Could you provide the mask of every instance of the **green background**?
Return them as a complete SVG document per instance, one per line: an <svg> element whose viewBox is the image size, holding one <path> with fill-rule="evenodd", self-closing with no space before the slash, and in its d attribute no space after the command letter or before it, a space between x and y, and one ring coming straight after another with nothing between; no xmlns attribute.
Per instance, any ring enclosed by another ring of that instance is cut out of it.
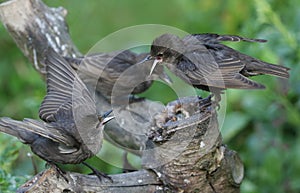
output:
<svg viewBox="0 0 300 193"><path fill-rule="evenodd" d="M127 0L119 1L114 0L110 1L52 0L46 0L46 4L53 7L62 6L68 10L67 21L72 39L82 53L86 53L93 45L107 35L123 28L141 24L162 24L176 27L191 33L201 33L210 32L222 34L233 34L247 37L268 39L268 43L262 44L252 44L246 43L230 44L235 48L243 52L268 62L280 64L291 68L291 76L288 82L268 76L254 78L267 86L267 90L259 91L230 90L226 92L226 101L227 105L225 121L221 129L226 144L239 153L245 165L245 178L241 187L241 193L264 192L300 192L300 140L299 136L300 114L300 77L299 52L300 26L300 0L255 0L251 1L229 0L194 0L186 1L176 0L172 1L152 0L131 1ZM17 47L4 27L0 24L0 116L7 116L15 119L32 118L38 118L38 109L45 93L45 84L39 75ZM8 192L15 191L18 186L35 174L31 158L36 164L39 172L44 168L44 164L37 156L29 157L30 149L14 138L0 133L0 192ZM157 95L166 89L162 84L155 84L150 90L143 95L155 100L160 99L165 103L175 98L171 93L166 93L163 98ZM103 171L110 173L121 173L121 169L107 164L97 158L93 158L88 162L98 166ZM102 151L103 155L111 156L121 164L123 151L106 144ZM67 169L82 172L89 172L79 165L77 166L67 166ZM139 159L134 156L129 155L131 163L138 167Z"/></svg>

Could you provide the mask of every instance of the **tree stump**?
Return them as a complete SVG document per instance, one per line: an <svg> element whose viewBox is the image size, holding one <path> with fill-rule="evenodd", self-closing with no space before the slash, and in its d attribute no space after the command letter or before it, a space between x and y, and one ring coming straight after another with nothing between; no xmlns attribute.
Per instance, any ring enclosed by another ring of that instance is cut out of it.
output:
<svg viewBox="0 0 300 193"><path fill-rule="evenodd" d="M165 107L160 104L147 100L134 103L122 109L124 117L135 112L146 122L152 122L152 126L141 128L141 124L131 124L131 132L127 132L115 122L110 123L105 129L106 139L119 144L123 148L128 148L134 153L142 157L144 169L130 173L111 175L113 182L104 179L101 183L97 177L69 172L65 173L68 181L58 175L56 170L52 168L44 170L19 188L18 192L134 192L239 192L239 187L243 178L243 165L236 152L228 149L222 142L222 138L219 131L216 113L212 107L210 99L201 99L197 97L185 97L172 102ZM41 74L45 74L44 57L45 51L50 47L64 56L77 56L81 55L69 36L64 18L67 12L62 8L49 8L39 0L10 0L0 4L0 19L25 56L32 62L34 68ZM111 106L100 93L96 93L97 109L101 112L106 112ZM156 114L154 120L149 116L149 112ZM136 135L141 130L145 131L146 135Z"/></svg>

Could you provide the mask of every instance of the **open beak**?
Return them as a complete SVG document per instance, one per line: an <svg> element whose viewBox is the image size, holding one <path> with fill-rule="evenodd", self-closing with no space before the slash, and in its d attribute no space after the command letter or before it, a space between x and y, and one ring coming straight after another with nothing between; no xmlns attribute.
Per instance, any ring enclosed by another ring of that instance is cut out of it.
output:
<svg viewBox="0 0 300 193"><path fill-rule="evenodd" d="M102 120L102 124L104 125L116 117L114 116L109 116L111 117L107 117Z"/></svg>
<svg viewBox="0 0 300 193"><path fill-rule="evenodd" d="M109 111L104 113L103 115L99 116L99 119L100 121L103 125L107 123L111 120L115 118L115 116L108 116L111 114L112 110Z"/></svg>
<svg viewBox="0 0 300 193"><path fill-rule="evenodd" d="M157 64L157 63L162 62L162 61L161 57L160 59L155 59L151 68L149 76L151 76Z"/></svg>
<svg viewBox="0 0 300 193"><path fill-rule="evenodd" d="M143 63L144 62L152 59L153 57L150 55L147 56L147 57L140 62L138 63Z"/></svg>

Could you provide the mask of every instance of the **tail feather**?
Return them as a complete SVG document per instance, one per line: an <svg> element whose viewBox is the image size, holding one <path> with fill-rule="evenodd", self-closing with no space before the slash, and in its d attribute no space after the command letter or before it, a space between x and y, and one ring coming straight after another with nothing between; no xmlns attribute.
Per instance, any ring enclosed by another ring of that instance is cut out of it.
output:
<svg viewBox="0 0 300 193"><path fill-rule="evenodd" d="M24 143L32 143L36 136L32 132L27 129L27 124L26 124L21 121L17 121L7 117L4 117L0 118L0 131L2 132L10 135L16 137Z"/></svg>
<svg viewBox="0 0 300 193"><path fill-rule="evenodd" d="M38 137L44 137L56 142L61 143L72 146L76 143L75 139L71 136L73 135L68 135L64 130L60 130L55 127L43 122L37 120L25 118L23 121L19 121L6 117L1 117L0 120L0 132L2 132L16 137L24 143L31 144Z"/></svg>
<svg viewBox="0 0 300 193"><path fill-rule="evenodd" d="M276 76L282 78L289 78L289 68L280 65L276 65L268 63L261 61L256 61L250 65L246 65L246 71L249 72L249 75L254 74L252 75L257 75L264 74Z"/></svg>
<svg viewBox="0 0 300 193"><path fill-rule="evenodd" d="M289 78L289 71L288 73L289 68L283 66L277 65L267 65L266 68L263 68L262 71L266 74L277 76L283 78Z"/></svg>
<svg viewBox="0 0 300 193"><path fill-rule="evenodd" d="M24 143L32 143L35 138L41 136L48 138L54 141L59 141L60 138L57 136L62 136L54 129L50 130L45 124L47 124L36 120L26 118L22 121L13 120L13 119L6 117L1 117L0 120L0 131L5 133L16 137Z"/></svg>
<svg viewBox="0 0 300 193"><path fill-rule="evenodd" d="M204 33L202 34L193 34L192 36L197 38L198 40L203 41L206 43L219 43L223 41L239 42L241 41L250 42L254 42L263 43L268 41L264 39L260 39L248 38L244 37L235 35L223 35L208 33Z"/></svg>
<svg viewBox="0 0 300 193"><path fill-rule="evenodd" d="M7 117L3 117L1 118L0 119L0 131L7 134L17 137L19 137L18 132L19 129L18 129L13 126L12 125L10 122L12 119L11 119Z"/></svg>

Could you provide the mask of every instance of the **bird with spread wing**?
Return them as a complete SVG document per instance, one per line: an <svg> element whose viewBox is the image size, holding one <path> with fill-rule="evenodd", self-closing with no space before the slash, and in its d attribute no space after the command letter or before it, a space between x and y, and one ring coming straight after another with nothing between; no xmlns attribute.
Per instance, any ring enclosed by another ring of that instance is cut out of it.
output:
<svg viewBox="0 0 300 193"><path fill-rule="evenodd" d="M110 112L105 113L105 115L98 117L94 100L84 84L75 72L63 57L51 50L46 53L47 91L47 93L40 107L39 116L41 120L37 120L26 118L22 121L18 121L7 117L0 117L0 131L16 137L22 142L30 146L32 151L41 158L54 166L58 163L65 164L77 164L82 163L87 166L101 179L101 176L106 176L83 161L91 157L98 153L101 148L103 137L103 128L105 123L114 117L108 117Z"/></svg>

